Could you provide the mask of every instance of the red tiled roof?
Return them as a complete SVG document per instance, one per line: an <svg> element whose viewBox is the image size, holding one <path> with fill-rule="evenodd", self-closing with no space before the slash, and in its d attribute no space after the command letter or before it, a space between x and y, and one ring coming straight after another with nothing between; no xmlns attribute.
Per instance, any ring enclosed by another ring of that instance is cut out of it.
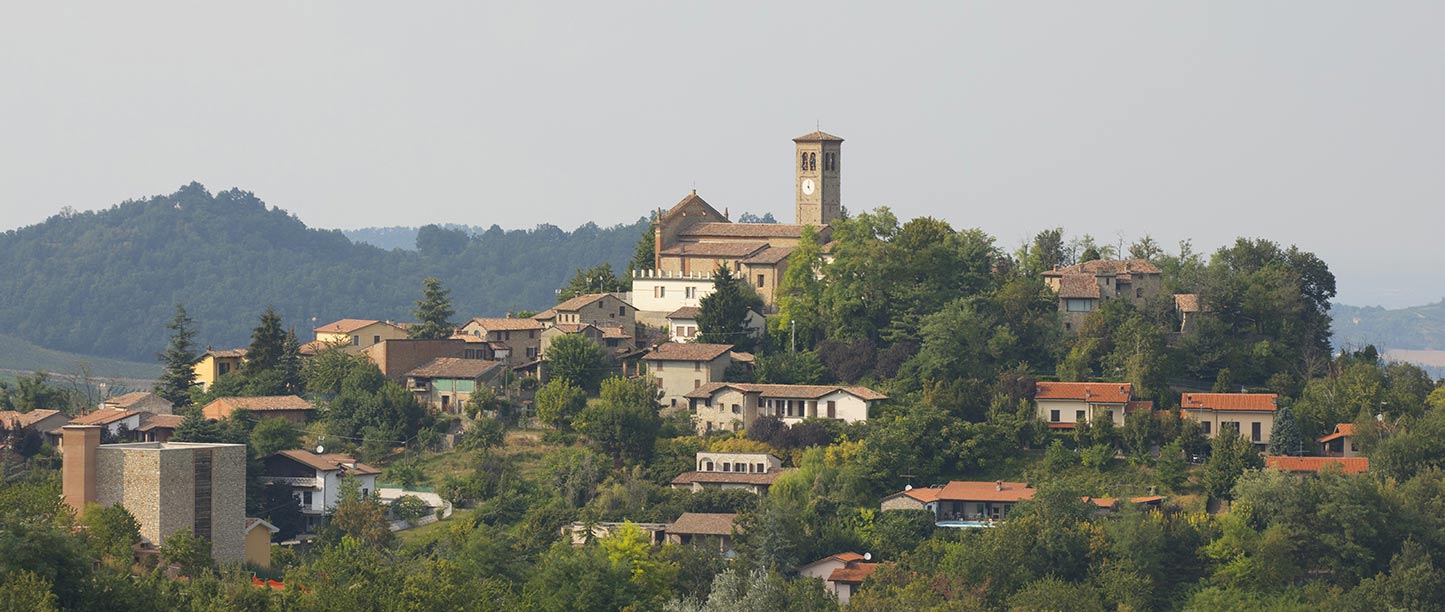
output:
<svg viewBox="0 0 1445 612"><path fill-rule="evenodd" d="M1154 402L1149 400L1131 400L1125 404L1124 410L1127 415L1127 413L1144 412L1153 412Z"/></svg>
<svg viewBox="0 0 1445 612"><path fill-rule="evenodd" d="M1013 502L1031 499L1035 492L1027 483L1000 481L951 481L941 487L916 488L889 495L885 499L900 495L904 495L925 503L938 500L954 501Z"/></svg>
<svg viewBox="0 0 1445 612"><path fill-rule="evenodd" d="M543 325L533 318L472 318L468 324L475 324L487 331L510 331L543 329Z"/></svg>
<svg viewBox="0 0 1445 612"><path fill-rule="evenodd" d="M576 296L557 305L550 309L556 312L570 312L578 310L592 303L611 295L607 293L598 293L596 294L588 294ZM624 300L623 304L630 308L635 308L628 304Z"/></svg>
<svg viewBox="0 0 1445 612"><path fill-rule="evenodd" d="M732 345L724 344L686 343L667 342L659 345L651 352L644 356L643 360L654 361L711 361L732 350Z"/></svg>
<svg viewBox="0 0 1445 612"><path fill-rule="evenodd" d="M766 384L716 382L703 385L684 395L690 398L707 398L717 391L727 387L750 393L759 393L765 397L800 399L814 399L841 390L867 401L888 399L884 395L864 386Z"/></svg>
<svg viewBox="0 0 1445 612"><path fill-rule="evenodd" d="M625 331L623 327L619 326L611 326L595 325L595 327L603 333L603 338L610 339L629 339L633 337Z"/></svg>
<svg viewBox="0 0 1445 612"><path fill-rule="evenodd" d="M204 356L210 356L214 358L228 358L245 357L248 351L246 348L237 348L235 349L209 350L209 349L202 354Z"/></svg>
<svg viewBox="0 0 1445 612"><path fill-rule="evenodd" d="M1058 295L1062 298L1089 299L1098 299L1102 297L1101 290L1093 275L1077 274L1064 274L1060 280Z"/></svg>
<svg viewBox="0 0 1445 612"><path fill-rule="evenodd" d="M836 569L829 576L828 581L833 582L855 584L863 582L866 579L877 569L878 563L859 561L849 561L844 567Z"/></svg>
<svg viewBox="0 0 1445 612"><path fill-rule="evenodd" d="M157 415L146 413L142 418L141 423L137 430L142 432L149 431L156 429L174 429L179 428L185 417L181 415Z"/></svg>
<svg viewBox="0 0 1445 612"><path fill-rule="evenodd" d="M767 242L685 242L673 246L662 251L662 255L743 258L747 258L769 247Z"/></svg>
<svg viewBox="0 0 1445 612"><path fill-rule="evenodd" d="M676 320L680 319L687 320L695 320L700 313L700 307L692 306L686 306L678 309L667 315L667 318Z"/></svg>
<svg viewBox="0 0 1445 612"><path fill-rule="evenodd" d="M309 402L295 395L286 395L282 396L234 397L221 397L204 406L202 411L209 410L213 405L226 414L238 409L243 409L256 412L275 411L313 410L314 406Z"/></svg>
<svg viewBox="0 0 1445 612"><path fill-rule="evenodd" d="M791 247L770 247L744 260L744 263L750 264L767 265L774 265L789 258L795 249Z"/></svg>
<svg viewBox="0 0 1445 612"><path fill-rule="evenodd" d="M1322 443L1331 441L1345 437L1354 435L1354 425L1351 423L1345 423L1341 424L1337 424L1333 433L1317 440Z"/></svg>
<svg viewBox="0 0 1445 612"><path fill-rule="evenodd" d="M1202 302L1199 295L1195 294L1174 294L1175 308L1181 312L1190 313L1202 312Z"/></svg>
<svg viewBox="0 0 1445 612"><path fill-rule="evenodd" d="M735 513L684 513L668 526L666 533L705 535L716 535L720 536L731 535L733 524L737 516Z"/></svg>
<svg viewBox="0 0 1445 612"><path fill-rule="evenodd" d="M122 409L106 408L102 408L87 414L73 418L69 423L73 425L107 425L141 413L139 411Z"/></svg>
<svg viewBox="0 0 1445 612"><path fill-rule="evenodd" d="M794 224L759 223L709 222L695 225L684 230L679 234L684 237L695 238L717 237L722 238L800 238L804 225Z"/></svg>
<svg viewBox="0 0 1445 612"><path fill-rule="evenodd" d="M1054 400L1076 400L1094 403L1125 404L1131 401L1132 391L1132 383L1096 382L1041 382L1036 383L1035 399Z"/></svg>
<svg viewBox="0 0 1445 612"><path fill-rule="evenodd" d="M377 320L351 319L343 319L315 328L314 332L321 333L335 333L346 334L366 327L381 322Z"/></svg>
<svg viewBox="0 0 1445 612"><path fill-rule="evenodd" d="M445 357L439 357L408 372L406 376L419 378L475 379L483 376L501 365L501 362L476 359L469 359Z"/></svg>
<svg viewBox="0 0 1445 612"><path fill-rule="evenodd" d="M723 215L709 204L694 191L686 196L663 214L664 219L681 213L687 205L695 203L703 207L706 212L710 212L718 218L723 218Z"/></svg>
<svg viewBox="0 0 1445 612"><path fill-rule="evenodd" d="M1277 410L1277 394L1251 393L1183 393L1180 406L1182 410L1252 411L1273 412Z"/></svg>
<svg viewBox="0 0 1445 612"><path fill-rule="evenodd" d="M294 449L279 451L276 455L285 457L303 465L322 471L333 471L340 470L359 475L366 475L379 474L380 470L356 461L353 456L339 453L316 454L305 450L298 450Z"/></svg>
<svg viewBox="0 0 1445 612"><path fill-rule="evenodd" d="M885 497L884 500L898 496L907 496L920 502L925 503L936 501L939 497L942 491L942 487L925 487L921 488L912 488Z"/></svg>
<svg viewBox="0 0 1445 612"><path fill-rule="evenodd" d="M838 142L844 141L843 138L820 131L817 131L792 139L796 142L817 142L821 141Z"/></svg>
<svg viewBox="0 0 1445 612"><path fill-rule="evenodd" d="M136 403L149 397L154 396L160 398L153 393L141 391L129 393L109 398L104 403L119 408L129 408Z"/></svg>
<svg viewBox="0 0 1445 612"><path fill-rule="evenodd" d="M29 427L47 418L60 413L60 410L46 409L37 409L23 413L16 411L0 411L0 424L5 424L9 426Z"/></svg>
<svg viewBox="0 0 1445 612"><path fill-rule="evenodd" d="M1317 473L1323 471L1328 465L1336 465L1344 474L1357 474L1367 472L1369 467L1369 459L1364 457L1343 458L1327 457L1311 457L1267 456L1266 461L1266 467L1284 471Z"/></svg>

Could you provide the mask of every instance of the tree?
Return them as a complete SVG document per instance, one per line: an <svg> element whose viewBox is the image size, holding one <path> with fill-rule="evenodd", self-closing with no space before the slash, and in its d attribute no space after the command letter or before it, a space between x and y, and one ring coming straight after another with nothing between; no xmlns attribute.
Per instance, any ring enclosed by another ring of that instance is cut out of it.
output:
<svg viewBox="0 0 1445 612"><path fill-rule="evenodd" d="M586 407L586 394L584 390L559 377L552 380L538 390L535 398L537 418L545 424L561 430L571 430L573 419Z"/></svg>
<svg viewBox="0 0 1445 612"><path fill-rule="evenodd" d="M178 409L191 405L191 389L196 383L195 365L198 359L194 344L194 335L193 322L182 305L177 304L175 317L166 327L172 331L170 343L166 351L158 357L164 365L164 369L159 380L154 388L155 393L170 402Z"/></svg>
<svg viewBox="0 0 1445 612"><path fill-rule="evenodd" d="M1297 455L1302 454L1303 442L1299 424L1296 420L1292 410L1286 406L1280 408L1276 414L1270 436L1268 451L1270 455Z"/></svg>
<svg viewBox="0 0 1445 612"><path fill-rule="evenodd" d="M398 519L413 524L419 519L426 515L428 511L428 507L422 499L414 495L402 495L391 502L391 512Z"/></svg>
<svg viewBox="0 0 1445 612"><path fill-rule="evenodd" d="M107 506L91 503L86 506L80 522L85 528L85 535L92 548L104 558L117 562L124 568L128 568L133 556L132 547L140 542L139 523L132 514L119 504Z"/></svg>
<svg viewBox="0 0 1445 612"><path fill-rule="evenodd" d="M1263 467L1263 461L1251 442L1236 432L1221 430L1211 443L1211 454L1204 467L1203 482L1208 493L1215 498L1232 499L1234 486L1240 475L1249 469L1259 469Z"/></svg>
<svg viewBox="0 0 1445 612"><path fill-rule="evenodd" d="M386 548L395 542L395 535L390 529L386 518L387 510L375 495L363 496L355 479L348 477L341 482L339 500L327 524L327 530L333 530L330 541L338 541L342 537L350 537L371 547Z"/></svg>
<svg viewBox="0 0 1445 612"><path fill-rule="evenodd" d="M629 286L627 282L617 277L610 263L603 263L584 269L577 269L571 279L560 290L557 295L557 302L560 303L581 295L626 291Z"/></svg>
<svg viewBox="0 0 1445 612"><path fill-rule="evenodd" d="M177 442L220 442L222 438L222 429L217 421L204 417L199 410L194 410L185 416L182 422L176 429L171 439Z"/></svg>
<svg viewBox="0 0 1445 612"><path fill-rule="evenodd" d="M265 457L283 450L299 448L301 444L300 432L288 421L283 418L276 417L262 420L254 425L250 433L249 440L250 447L255 457Z"/></svg>
<svg viewBox="0 0 1445 612"><path fill-rule="evenodd" d="M544 356L546 368L549 376L554 380L562 380L589 392L595 392L600 382L608 369L606 353L600 346L579 334L569 334L556 338L548 347Z"/></svg>
<svg viewBox="0 0 1445 612"><path fill-rule="evenodd" d="M35 612L58 612L57 597L53 592L54 586L50 582L31 571L24 569L17 569L7 573L0 581L0 610Z"/></svg>
<svg viewBox="0 0 1445 612"><path fill-rule="evenodd" d="M824 325L822 307L823 283L820 277L824 264L821 247L818 243L816 228L806 225L802 230L800 241L788 259L788 265L779 284L777 296L778 316L769 319L774 323L774 333L791 335L795 332L804 350L812 348L822 337Z"/></svg>
<svg viewBox="0 0 1445 612"><path fill-rule="evenodd" d="M601 451L612 457L614 467L622 467L626 462L646 463L653 453L657 433L661 425L656 403L657 391L654 384L645 379L634 381L619 377L612 377L602 382L600 399L582 411L574 424L578 431L591 438Z"/></svg>
<svg viewBox="0 0 1445 612"><path fill-rule="evenodd" d="M264 518L279 530L274 536L277 541L287 541L305 530L306 519L300 508L299 502L292 492L290 485L284 484L264 485L263 496L266 511Z"/></svg>
<svg viewBox="0 0 1445 612"><path fill-rule="evenodd" d="M738 351L750 351L754 342L746 325L749 310L762 310L761 299L744 283L733 277L731 271L723 265L714 270L713 283L713 292L699 300L698 329L697 342L733 345Z"/></svg>
<svg viewBox="0 0 1445 612"><path fill-rule="evenodd" d="M197 536L190 529L183 529L167 536L160 548L159 555L163 562L179 566L181 574L190 577L200 577L212 573L213 567L211 552L211 541Z"/></svg>
<svg viewBox="0 0 1445 612"><path fill-rule="evenodd" d="M450 337L457 327L449 319L455 314L449 296L450 290L444 289L440 280L433 277L428 277L423 280L424 290L423 298L417 302L413 315L418 321L408 329L408 337L416 339L444 339Z"/></svg>
<svg viewBox="0 0 1445 612"><path fill-rule="evenodd" d="M635 246L633 256L629 263L629 271L640 270L653 270L656 266L655 250L656 242L655 235L657 224L656 213L654 212L646 230L642 233Z"/></svg>
<svg viewBox="0 0 1445 612"><path fill-rule="evenodd" d="M282 327L281 318L274 308L269 306L260 318L258 325L252 331L251 340L243 370L248 377L253 377L267 371L279 368L282 364L286 349L286 333Z"/></svg>

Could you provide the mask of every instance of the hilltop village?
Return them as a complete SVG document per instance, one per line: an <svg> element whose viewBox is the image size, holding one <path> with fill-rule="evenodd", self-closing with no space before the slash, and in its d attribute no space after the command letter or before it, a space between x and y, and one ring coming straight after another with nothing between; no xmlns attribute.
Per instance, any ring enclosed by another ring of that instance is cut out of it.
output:
<svg viewBox="0 0 1445 612"><path fill-rule="evenodd" d="M1186 243L1171 253L1146 236L1124 249L1048 228L1011 253L984 232L925 217L902 222L886 208L852 214L842 205L842 138L818 130L793 139L794 223L741 222L694 191L656 211L627 271L602 264L578 270L552 303L498 317L472 317L437 278L423 281L412 321L379 320L361 303L350 318L319 324L304 338L263 305L249 346L205 346L182 303L171 321L159 385L82 404L40 375L0 387L6 482L0 493L0 558L12 565L0 601L86 610L108 600L180 609L788 610L1040 610L1445 609L1445 575L1433 560L1445 556L1445 387L1414 366L1384 362L1371 346L1331 349L1328 311L1335 278L1313 253L1245 237L1206 256Z"/></svg>

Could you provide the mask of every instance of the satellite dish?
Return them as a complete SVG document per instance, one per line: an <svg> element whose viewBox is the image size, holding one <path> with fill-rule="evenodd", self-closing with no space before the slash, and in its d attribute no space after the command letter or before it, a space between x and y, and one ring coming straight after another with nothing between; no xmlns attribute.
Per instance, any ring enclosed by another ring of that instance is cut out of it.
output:
<svg viewBox="0 0 1445 612"><path fill-rule="evenodd" d="M863 557L865 561L871 561L872 556L870 551L866 553L864 553Z"/></svg>
<svg viewBox="0 0 1445 612"><path fill-rule="evenodd" d="M315 450L316 454L323 454L324 452L324 448L322 445L318 445Z"/></svg>
<svg viewBox="0 0 1445 612"><path fill-rule="evenodd" d="M909 491L913 488L911 484L907 484L905 487L905 491Z"/></svg>

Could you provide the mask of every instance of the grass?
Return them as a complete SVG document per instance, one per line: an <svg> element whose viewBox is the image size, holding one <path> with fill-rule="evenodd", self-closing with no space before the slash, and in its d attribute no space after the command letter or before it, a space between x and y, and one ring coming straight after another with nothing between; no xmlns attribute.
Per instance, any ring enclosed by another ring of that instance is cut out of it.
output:
<svg viewBox="0 0 1445 612"><path fill-rule="evenodd" d="M148 363L82 355L44 348L12 336L0 334L0 375L10 379L16 374L26 374L36 371L45 371L57 376L77 376L88 369L90 378L117 379L127 387L148 388L160 374L162 369L159 363Z"/></svg>

